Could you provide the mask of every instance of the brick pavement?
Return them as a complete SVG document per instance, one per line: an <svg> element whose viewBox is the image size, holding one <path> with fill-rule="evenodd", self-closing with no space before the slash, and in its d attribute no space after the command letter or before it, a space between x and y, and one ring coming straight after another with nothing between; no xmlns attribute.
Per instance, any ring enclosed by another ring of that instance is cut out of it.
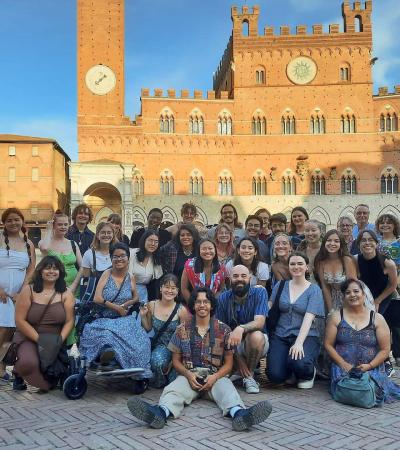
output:
<svg viewBox="0 0 400 450"><path fill-rule="evenodd" d="M250 405L262 399L270 399L274 408L269 419L249 432L239 433L232 431L230 420L222 417L214 403L201 400L186 408L183 416L178 420L171 420L163 430L150 430L131 416L126 406L126 401L129 396L129 385L125 382L101 382L90 377L88 391L84 398L76 401L67 400L61 391L53 391L48 394L38 394L33 387L24 392L13 392L10 385L0 385L0 449L5 450L16 450L91 449L102 450L125 449L177 449L181 450L206 449L216 450L229 449L370 449L400 449L400 402L371 410L364 410L340 405L331 400L327 392L327 382L317 382L313 391L302 391L295 388L281 388L273 389L264 384L260 395L248 395L241 391L245 404ZM160 390L148 390L143 397L154 403L160 395Z"/></svg>

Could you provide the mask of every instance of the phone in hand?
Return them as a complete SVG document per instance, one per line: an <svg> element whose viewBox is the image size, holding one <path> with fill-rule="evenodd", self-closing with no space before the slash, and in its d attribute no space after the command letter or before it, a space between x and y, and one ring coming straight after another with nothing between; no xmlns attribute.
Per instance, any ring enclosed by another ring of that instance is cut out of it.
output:
<svg viewBox="0 0 400 450"><path fill-rule="evenodd" d="M206 384L206 379L203 377L196 376L196 380L198 384L202 385L202 386Z"/></svg>

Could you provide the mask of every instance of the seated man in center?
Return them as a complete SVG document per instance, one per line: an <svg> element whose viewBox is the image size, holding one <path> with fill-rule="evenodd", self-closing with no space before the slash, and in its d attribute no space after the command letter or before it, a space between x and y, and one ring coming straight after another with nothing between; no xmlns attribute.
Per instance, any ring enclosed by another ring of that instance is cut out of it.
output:
<svg viewBox="0 0 400 450"><path fill-rule="evenodd" d="M146 423L153 428L163 428L167 420L171 416L178 418L186 405L190 404L196 399L202 396L216 402L224 416L232 417L232 426L235 431L242 431L262 422L268 417L272 410L271 404L266 399L246 409L236 389L228 377L232 369L233 363L233 351L228 344L230 330L228 326L212 317L216 304L215 297L208 288L200 288L192 292L188 306L193 316L191 320L183 323L178 326L168 346L173 354L172 359L173 365L179 376L163 390L160 400L158 405L153 406L135 396L128 400L128 408L133 415Z"/></svg>
<svg viewBox="0 0 400 450"><path fill-rule="evenodd" d="M231 289L222 293L218 300L216 316L219 320L227 324L232 330L229 340L229 345L238 347L234 357L237 373L231 377L232 381L242 378L247 393L256 393L260 391L258 383L254 380L254 372L261 358L266 356L268 349L268 339L265 328L266 317L268 313L268 298L266 289L262 286L250 287L250 272L244 265L235 265L231 273Z"/></svg>

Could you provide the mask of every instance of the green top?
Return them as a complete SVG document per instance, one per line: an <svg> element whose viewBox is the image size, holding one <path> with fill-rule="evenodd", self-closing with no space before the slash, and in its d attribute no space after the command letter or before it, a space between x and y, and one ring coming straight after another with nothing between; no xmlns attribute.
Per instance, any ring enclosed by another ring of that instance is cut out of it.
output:
<svg viewBox="0 0 400 450"><path fill-rule="evenodd" d="M69 254L64 254L48 249L48 255L54 256L58 258L64 265L66 274L65 279L67 286L69 287L75 279L78 272L75 265L77 260L74 252L68 253Z"/></svg>

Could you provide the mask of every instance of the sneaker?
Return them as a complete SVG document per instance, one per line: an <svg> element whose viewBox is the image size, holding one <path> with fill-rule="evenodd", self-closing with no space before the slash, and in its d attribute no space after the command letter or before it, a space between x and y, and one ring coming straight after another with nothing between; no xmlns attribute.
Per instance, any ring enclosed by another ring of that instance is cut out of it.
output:
<svg viewBox="0 0 400 450"><path fill-rule="evenodd" d="M232 421L233 430L238 431L243 431L250 428L252 426L260 423L266 420L272 411L272 405L267 400L260 402L247 409L241 409L237 411Z"/></svg>
<svg viewBox="0 0 400 450"><path fill-rule="evenodd" d="M247 394L255 394L260 392L260 390L259 385L253 377L248 377L243 379L243 384L245 388Z"/></svg>
<svg viewBox="0 0 400 450"><path fill-rule="evenodd" d="M27 389L27 386L23 379L23 378L20 377L16 375L14 375L13 388L14 391L23 391Z"/></svg>
<svg viewBox="0 0 400 450"><path fill-rule="evenodd" d="M233 383L237 382L235 381L243 380L243 378L240 374L236 373L235 373L230 376L230 381Z"/></svg>
<svg viewBox="0 0 400 450"><path fill-rule="evenodd" d="M314 374L312 379L310 380L299 380L297 384L297 387L300 389L309 389L313 388L316 374L316 370L314 367Z"/></svg>
<svg viewBox="0 0 400 450"><path fill-rule="evenodd" d="M137 397L132 397L127 401L127 405L132 415L142 421L148 424L151 428L160 429L164 427L166 423L166 415L163 409L156 405L151 405L141 399Z"/></svg>
<svg viewBox="0 0 400 450"><path fill-rule="evenodd" d="M388 377L390 378L394 375L395 371L391 362L390 361L386 361L384 364L385 368L385 371Z"/></svg>

